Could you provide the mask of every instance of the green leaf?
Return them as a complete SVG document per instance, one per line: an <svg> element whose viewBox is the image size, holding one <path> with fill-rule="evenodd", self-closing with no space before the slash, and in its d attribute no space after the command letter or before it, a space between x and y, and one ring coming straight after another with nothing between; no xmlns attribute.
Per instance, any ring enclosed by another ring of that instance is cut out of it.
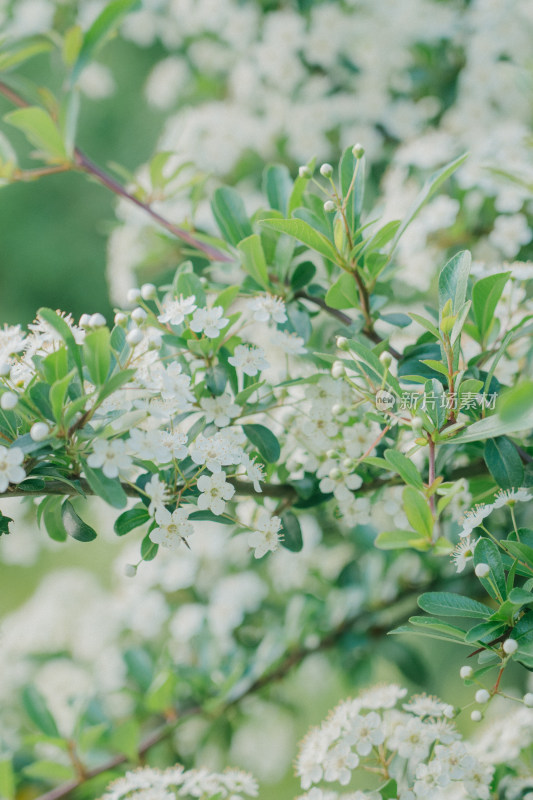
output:
<svg viewBox="0 0 533 800"><path fill-rule="evenodd" d="M339 173L342 196L346 198L350 189L354 176L355 171L357 171L352 192L345 205L345 213L351 233L355 232L362 209L364 196L365 161L364 157L357 159L353 154L351 145L344 150L339 165Z"/></svg>
<svg viewBox="0 0 533 800"><path fill-rule="evenodd" d="M68 535L77 540L83 542L88 542L94 540L97 535L93 528L88 525L79 517L70 501L66 500L63 505L61 513L63 525Z"/></svg>
<svg viewBox="0 0 533 800"><path fill-rule="evenodd" d="M503 435L516 433L533 428L533 404L528 408L523 410L521 414L514 418L503 420L498 412L494 414L476 422L471 425L463 432L443 443L461 444L493 438Z"/></svg>
<svg viewBox="0 0 533 800"><path fill-rule="evenodd" d="M480 642L484 639L492 640L500 636L505 631L508 626L504 623L497 621L488 621L476 625L469 629L464 640L470 643Z"/></svg>
<svg viewBox="0 0 533 800"><path fill-rule="evenodd" d="M409 621L412 625L442 633L459 641L464 641L465 637L465 631L461 628L452 624L433 617L421 616L414 616L409 619Z"/></svg>
<svg viewBox="0 0 533 800"><path fill-rule="evenodd" d="M445 397L443 385L439 380L433 378L425 382L424 391L424 412L432 422L436 430L440 430L445 423L446 415Z"/></svg>
<svg viewBox="0 0 533 800"><path fill-rule="evenodd" d="M73 69L71 77L71 82L75 82L86 65L92 58L96 50L116 29L126 14L140 5L140 0L113 0L106 4L101 12L94 21L86 33L84 37L80 52Z"/></svg>
<svg viewBox="0 0 533 800"><path fill-rule="evenodd" d="M468 156L468 152L443 167L431 175L422 188L414 203L408 212L396 234L393 241L391 253L395 250L400 238L422 208L427 202L437 191L444 182L455 172L458 167L462 165Z"/></svg>
<svg viewBox="0 0 533 800"><path fill-rule="evenodd" d="M36 687L32 685L27 685L22 692L22 703L27 714L32 721L45 735L53 737L59 737L60 735L55 721L47 706L45 699Z"/></svg>
<svg viewBox="0 0 533 800"><path fill-rule="evenodd" d="M86 335L83 346L83 352L85 361L92 381L96 386L100 386L105 383L109 371L111 358L110 337L110 330L106 327L100 327Z"/></svg>
<svg viewBox="0 0 533 800"><path fill-rule="evenodd" d="M420 473L411 460L399 451L392 449L388 449L384 451L384 457L393 470L397 472L407 484L411 485L416 489L423 490L423 482Z"/></svg>
<svg viewBox="0 0 533 800"><path fill-rule="evenodd" d="M148 522L150 518L147 508L144 505L140 504L122 513L116 520L114 526L114 530L117 536L123 536L130 532L136 528L141 526Z"/></svg>
<svg viewBox="0 0 533 800"><path fill-rule="evenodd" d="M52 540L61 542L65 541L67 537L67 533L64 527L61 514L61 497L48 496L43 502L41 509L42 520L49 536Z"/></svg>
<svg viewBox="0 0 533 800"><path fill-rule="evenodd" d="M105 476L100 468L94 468L90 467L85 459L81 459L83 470L88 483L93 492L111 506L119 509L124 508L127 504L127 496L118 478L109 478Z"/></svg>
<svg viewBox="0 0 533 800"><path fill-rule="evenodd" d="M68 351L76 366L81 383L83 386L83 375L82 368L81 349L77 344L71 329L62 317L53 310L44 307L39 309L38 314L42 319L54 328L61 337L65 343Z"/></svg>
<svg viewBox="0 0 533 800"><path fill-rule="evenodd" d="M41 363L41 368L48 383L52 384L64 378L68 372L68 352L66 348L62 346L51 353L44 358Z"/></svg>
<svg viewBox="0 0 533 800"><path fill-rule="evenodd" d="M135 718L131 718L123 722L119 723L113 728L110 738L110 742L112 749L127 756L131 761L136 762L138 758L138 751L141 731L139 722Z"/></svg>
<svg viewBox="0 0 533 800"><path fill-rule="evenodd" d="M429 546L428 538L417 538L416 534L411 530L396 529L398 530L381 532L377 537L374 544L380 549L387 550L412 548L419 550L427 550Z"/></svg>
<svg viewBox="0 0 533 800"><path fill-rule="evenodd" d="M242 240L237 246L242 255L242 265L245 270L259 285L268 290L270 285L266 260L262 245L260 235L254 234Z"/></svg>
<svg viewBox="0 0 533 800"><path fill-rule="evenodd" d="M526 419L533 418L531 414L533 391L533 381L529 380L514 387L505 393L498 402L497 409L501 419L505 423L525 417Z"/></svg>
<svg viewBox="0 0 533 800"><path fill-rule="evenodd" d="M174 697L177 684L177 676L172 672L163 672L157 675L147 692L144 699L145 706L149 711L157 713L167 711L173 707Z"/></svg>
<svg viewBox="0 0 533 800"><path fill-rule="evenodd" d="M205 292L199 277L194 272L191 262L186 262L181 268L176 277L175 284L176 292L185 297L194 296L196 301L196 305L200 307L205 307L207 301Z"/></svg>
<svg viewBox="0 0 533 800"><path fill-rule="evenodd" d="M434 323L418 314L412 312L408 312L410 317L428 331L434 335L436 339L440 339L440 333L438 329Z"/></svg>
<svg viewBox="0 0 533 800"><path fill-rule="evenodd" d="M5 121L22 131L30 143L38 149L49 163L61 163L67 161L67 155L65 147L60 131L52 118L44 109L37 106L33 106L16 110L9 113L4 117Z"/></svg>
<svg viewBox="0 0 533 800"><path fill-rule="evenodd" d="M50 393L49 397L54 419L59 423L62 419L66 394L72 380L75 374L74 370L61 379L53 383L50 389Z"/></svg>
<svg viewBox="0 0 533 800"><path fill-rule="evenodd" d="M415 488L408 486L403 492L403 507L408 520L412 527L416 531L423 537L430 539L432 535L434 522L430 509L426 500L422 494Z"/></svg>
<svg viewBox="0 0 533 800"><path fill-rule="evenodd" d="M19 40L15 39L7 40L0 53L0 72L4 73L34 57L35 56L52 50L54 45L50 38L40 34L35 36L25 36Z"/></svg>
<svg viewBox="0 0 533 800"><path fill-rule="evenodd" d="M359 307L359 298L356 283L353 275L343 272L332 285L327 292L325 299L326 304L331 308L338 309L354 309Z"/></svg>
<svg viewBox="0 0 533 800"><path fill-rule="evenodd" d="M492 540L485 538L481 538L477 544L474 553L474 563L476 566L481 563L487 564L490 569L489 575L485 578L480 578L480 581L487 592L495 599L501 602L507 598L507 590L505 576L499 548Z"/></svg>
<svg viewBox="0 0 533 800"><path fill-rule="evenodd" d="M510 553L516 558L526 562L531 568L533 571L533 547L527 545L522 542L518 542L508 539L502 542Z"/></svg>
<svg viewBox="0 0 533 800"><path fill-rule="evenodd" d="M9 535L10 531L9 530L9 525L13 520L13 519L5 515L0 512L0 536L5 535Z"/></svg>
<svg viewBox="0 0 533 800"><path fill-rule="evenodd" d="M294 291L301 289L310 283L313 279L316 273L316 267L311 261L304 261L297 265L291 277L291 289Z"/></svg>
<svg viewBox="0 0 533 800"><path fill-rule="evenodd" d="M242 427L245 434L250 441L257 449L266 461L270 463L276 462L280 456L280 446L277 437L273 434L271 430L260 424L245 424Z"/></svg>
<svg viewBox="0 0 533 800"><path fill-rule="evenodd" d="M143 691L147 691L153 680L153 665L151 657L146 650L140 647L132 647L125 651L123 656L127 669L128 673Z"/></svg>
<svg viewBox="0 0 533 800"><path fill-rule="evenodd" d="M215 299L213 306L222 306L225 312L231 305L240 292L241 287L238 284L233 286L229 286L220 292Z"/></svg>
<svg viewBox="0 0 533 800"><path fill-rule="evenodd" d="M102 403L106 398L123 387L127 383L132 380L136 373L136 370L132 369L127 369L116 373L107 380L98 393L98 404Z"/></svg>
<svg viewBox="0 0 533 800"><path fill-rule="evenodd" d="M302 550L303 546L303 541L300 523L297 516L292 511L285 511L281 514L281 518L283 526L283 538L281 542L282 546L292 552L298 552Z"/></svg>
<svg viewBox="0 0 533 800"><path fill-rule="evenodd" d="M7 800L14 800L15 794L15 778L12 763L10 759L3 758L0 761L0 798Z"/></svg>
<svg viewBox="0 0 533 800"><path fill-rule="evenodd" d="M477 281L474 285L472 291L472 302L475 321L480 334L483 340L489 331L494 319L494 312L501 296L504 288L511 275L511 271L490 275Z"/></svg>
<svg viewBox="0 0 533 800"><path fill-rule="evenodd" d="M331 241L323 234L316 230L308 223L299 219L290 219L286 220L276 219L263 219L260 224L264 227L292 236L313 250L324 256L325 258L337 263L340 257Z"/></svg>
<svg viewBox="0 0 533 800"><path fill-rule="evenodd" d="M421 595L418 599L418 606L430 614L446 616L454 616L470 618L477 618L486 619L491 616L492 610L487 606L479 602L468 597L452 593L444 592L432 592Z"/></svg>
<svg viewBox="0 0 533 800"><path fill-rule="evenodd" d="M241 196L235 189L228 187L220 187L214 191L211 207L218 226L224 238L230 243L235 246L240 242L253 234L251 224L246 212Z"/></svg>
<svg viewBox="0 0 533 800"><path fill-rule="evenodd" d="M533 604L533 593L526 591L522 588L515 587L510 591L508 599L514 604L518 606L530 605Z"/></svg>
<svg viewBox="0 0 533 800"><path fill-rule="evenodd" d="M471 264L471 254L467 251L461 251L451 258L442 269L439 276L438 290L439 292L439 320L442 316L442 311L448 300L451 300L453 312L456 315L465 303L468 284L468 280Z"/></svg>
<svg viewBox="0 0 533 800"><path fill-rule="evenodd" d="M279 211L285 216L287 216L290 196L293 188L293 182L288 169L285 165L270 165L265 170L263 174L263 189L269 201L271 208Z"/></svg>
<svg viewBox="0 0 533 800"><path fill-rule="evenodd" d="M42 759L34 762L28 765L23 767L23 774L27 777L37 780L55 784L73 780L74 772L72 767L55 761Z"/></svg>
<svg viewBox="0 0 533 800"><path fill-rule="evenodd" d="M234 524L233 520L229 519L222 515L216 515L208 509L204 510L193 511L188 518L191 521L207 521L219 523L219 524L232 525Z"/></svg>
<svg viewBox="0 0 533 800"><path fill-rule="evenodd" d="M382 799L383 800L396 800L398 793L398 788L396 780L391 778L384 784L379 787L377 791Z"/></svg>
<svg viewBox="0 0 533 800"><path fill-rule="evenodd" d="M513 443L506 436L501 436L487 441L485 445L484 455L484 459L490 472L500 487L504 489L516 488L521 487L524 479L524 470L521 459Z"/></svg>

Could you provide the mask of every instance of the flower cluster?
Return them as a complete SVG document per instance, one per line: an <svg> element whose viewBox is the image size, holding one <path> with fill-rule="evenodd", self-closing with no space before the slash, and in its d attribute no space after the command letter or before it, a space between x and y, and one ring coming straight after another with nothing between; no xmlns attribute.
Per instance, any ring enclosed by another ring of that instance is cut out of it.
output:
<svg viewBox="0 0 533 800"><path fill-rule="evenodd" d="M158 770L147 767L128 772L110 785L101 800L122 800L126 798L137 798L137 800L150 800L150 798L161 800L176 800L176 798L196 798L206 800L215 796L225 799L241 800L245 797L256 797L258 793L257 783L251 775L236 769L229 769L222 773L214 773L205 769L197 770L185 770L180 764L163 770Z"/></svg>

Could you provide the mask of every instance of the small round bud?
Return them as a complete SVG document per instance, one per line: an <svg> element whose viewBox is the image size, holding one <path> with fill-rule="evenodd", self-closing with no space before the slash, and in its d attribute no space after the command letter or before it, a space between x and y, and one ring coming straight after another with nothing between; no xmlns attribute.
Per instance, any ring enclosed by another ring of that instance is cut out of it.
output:
<svg viewBox="0 0 533 800"><path fill-rule="evenodd" d="M324 210L327 212L331 212L335 211L337 207L336 206L335 202L331 200L327 200L324 204Z"/></svg>
<svg viewBox="0 0 533 800"><path fill-rule="evenodd" d="M345 373L345 368L343 362L337 361L333 363L331 371L333 378L338 378L342 377Z"/></svg>
<svg viewBox="0 0 533 800"><path fill-rule="evenodd" d="M6 377L10 375L11 367L11 366L8 362L4 362L0 364L0 377Z"/></svg>
<svg viewBox="0 0 533 800"><path fill-rule="evenodd" d="M131 317L135 323L139 324L143 322L147 318L147 314L145 310L141 307L137 307L131 312Z"/></svg>
<svg viewBox="0 0 533 800"><path fill-rule="evenodd" d="M473 669L471 666L465 665L460 668L460 676L462 679L466 679L470 677L473 673Z"/></svg>
<svg viewBox="0 0 533 800"><path fill-rule="evenodd" d="M333 167L330 163L325 163L321 165L320 169L320 173L323 177L328 178L332 176L333 172Z"/></svg>
<svg viewBox="0 0 533 800"><path fill-rule="evenodd" d="M5 411L14 409L18 402L18 396L14 393L9 391L2 394L0 400L0 407Z"/></svg>
<svg viewBox="0 0 533 800"><path fill-rule="evenodd" d="M333 481L339 480L342 476L342 472L337 467L333 467L330 471L328 475L329 479Z"/></svg>
<svg viewBox="0 0 533 800"><path fill-rule="evenodd" d="M392 362L392 356L386 351L385 351L380 354L379 359L382 364L387 368L389 368Z"/></svg>
<svg viewBox="0 0 533 800"><path fill-rule="evenodd" d="M470 717L473 722L479 722L483 719L482 714L479 710L474 710L473 712L472 710Z"/></svg>
<svg viewBox="0 0 533 800"><path fill-rule="evenodd" d="M124 575L127 577L135 577L135 576L137 572L137 567L134 565L130 564L126 564L124 568Z"/></svg>
<svg viewBox="0 0 533 800"><path fill-rule="evenodd" d="M312 177L312 173L308 166L300 166L298 170L299 177L302 178L310 179Z"/></svg>
<svg viewBox="0 0 533 800"><path fill-rule="evenodd" d="M353 147L352 149L352 153L356 159L362 158L365 152L364 148L360 143L356 143Z"/></svg>
<svg viewBox="0 0 533 800"><path fill-rule="evenodd" d="M480 704L484 704L488 702L490 698L490 693L485 689L480 689L476 692L475 697L475 701Z"/></svg>
<svg viewBox="0 0 533 800"><path fill-rule="evenodd" d="M490 569L489 565L483 562L481 562L475 566L475 573L478 578L484 578L490 573Z"/></svg>
<svg viewBox="0 0 533 800"><path fill-rule="evenodd" d="M533 707L533 693L529 692L523 696L523 700L524 704L528 707Z"/></svg>
<svg viewBox="0 0 533 800"><path fill-rule="evenodd" d="M141 286L141 296L144 300L148 300L153 299L156 295L157 290L154 284L146 283Z"/></svg>
<svg viewBox="0 0 533 800"><path fill-rule="evenodd" d="M428 444L428 440L424 437L419 437L415 439L415 444L419 445L420 446L425 446Z"/></svg>
<svg viewBox="0 0 533 800"><path fill-rule="evenodd" d="M345 350L348 349L348 340L346 337L342 336L338 336L336 340L337 348L341 350Z"/></svg>
<svg viewBox="0 0 533 800"><path fill-rule="evenodd" d="M335 403L332 407L332 413L335 417L336 416L343 414L346 410L345 406L343 404L339 403Z"/></svg>
<svg viewBox="0 0 533 800"><path fill-rule="evenodd" d="M120 326L124 325L127 321L128 318L127 315L123 312L120 311L115 314L114 321L115 324Z"/></svg>
<svg viewBox="0 0 533 800"><path fill-rule="evenodd" d="M512 655L514 653L518 650L518 644L516 640L512 639L507 639L503 644L503 648L504 652L508 655Z"/></svg>
<svg viewBox="0 0 533 800"><path fill-rule="evenodd" d="M342 465L344 469L349 470L354 469L352 468L356 465L355 464L354 460L350 458L346 458L342 461Z"/></svg>
<svg viewBox="0 0 533 800"><path fill-rule="evenodd" d="M127 295L126 295L128 303L136 303L141 297L141 293L140 289L136 288L131 288L133 289L128 290Z"/></svg>
<svg viewBox="0 0 533 800"><path fill-rule="evenodd" d="M33 441L38 442L44 441L49 435L50 431L49 427L46 423L42 422L37 422L32 425L30 432L30 436Z"/></svg>
<svg viewBox="0 0 533 800"><path fill-rule="evenodd" d="M104 316L100 313L96 313L91 316L89 322L89 327L95 328L102 327L106 325L106 321Z"/></svg>
<svg viewBox="0 0 533 800"><path fill-rule="evenodd" d="M84 328L88 328L91 327L91 321L90 323L91 318L89 314L85 313L81 315L79 322L80 327Z"/></svg>
<svg viewBox="0 0 533 800"><path fill-rule="evenodd" d="M202 286L207 286L208 282L207 278L204 276L200 276L200 278L199 279Z"/></svg>
<svg viewBox="0 0 533 800"><path fill-rule="evenodd" d="M326 451L326 457L331 460L332 459L334 459L338 457L338 455L337 451L333 449L330 449Z"/></svg>
<svg viewBox="0 0 533 800"><path fill-rule="evenodd" d="M131 346L134 347L141 343L143 339L143 335L142 331L138 328L134 328L127 334L126 339L127 343Z"/></svg>

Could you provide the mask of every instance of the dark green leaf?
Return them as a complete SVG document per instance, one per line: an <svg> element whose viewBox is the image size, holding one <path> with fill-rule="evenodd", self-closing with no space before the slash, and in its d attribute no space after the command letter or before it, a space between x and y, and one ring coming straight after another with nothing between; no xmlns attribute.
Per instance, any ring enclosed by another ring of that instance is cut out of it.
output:
<svg viewBox="0 0 533 800"><path fill-rule="evenodd" d="M255 282L267 290L270 285L266 260L260 237L256 233L244 239L237 245L242 255L242 262L244 270L253 278Z"/></svg>
<svg viewBox="0 0 533 800"><path fill-rule="evenodd" d="M506 436L501 436L487 441L485 445L484 456L485 461L490 472L500 487L504 489L517 488L523 485L524 471L521 459L513 443Z"/></svg>
<svg viewBox="0 0 533 800"><path fill-rule="evenodd" d="M467 251L461 251L451 258L442 269L439 276L439 318L440 318L444 307L448 300L451 300L454 314L458 313L465 303L471 262L471 254Z"/></svg>
<svg viewBox="0 0 533 800"><path fill-rule="evenodd" d="M483 340L489 331L494 319L494 312L501 296L504 288L511 275L511 272L506 272L490 275L477 281L474 285L472 291L472 304L474 316L478 330Z"/></svg>
<svg viewBox="0 0 533 800"><path fill-rule="evenodd" d="M391 449L386 449L383 454L385 459L393 470L397 472L407 484L421 490L423 489L423 482L420 473L411 460L397 450Z"/></svg>
<svg viewBox="0 0 533 800"><path fill-rule="evenodd" d="M150 518L148 511L144 505L138 505L122 513L116 520L114 526L115 533L119 536L123 536L130 532L136 528L141 526L148 522Z"/></svg>
<svg viewBox="0 0 533 800"><path fill-rule="evenodd" d="M32 721L45 735L53 737L59 737L59 732L54 719L47 706L45 699L36 687L32 685L27 685L22 692L22 702L25 710Z"/></svg>
<svg viewBox="0 0 533 800"><path fill-rule="evenodd" d="M110 331L104 326L86 334L83 346L83 351L85 362L87 366L91 380L97 386L101 386L106 380L109 370L111 357L110 340Z"/></svg>
<svg viewBox="0 0 533 800"><path fill-rule="evenodd" d="M281 516L283 527L283 538L281 542L282 546L292 552L298 552L302 550L303 544L302 534L300 524L297 516L292 511L284 511Z"/></svg>
<svg viewBox="0 0 533 800"><path fill-rule="evenodd" d="M286 217L288 213L288 206L290 197L293 187L293 183L288 168L284 165L270 165L265 170L263 174L263 189L269 201L271 208L279 211Z"/></svg>
<svg viewBox="0 0 533 800"><path fill-rule="evenodd" d="M418 599L418 604L422 609L431 614L446 616L456 616L470 618L478 618L485 619L491 616L492 610L487 606L477 601L465 596L447 592L432 592L421 595Z"/></svg>
<svg viewBox="0 0 533 800"><path fill-rule="evenodd" d="M86 479L93 492L111 506L118 509L124 508L127 503L127 496L118 478L109 478L105 476L100 468L93 468L88 465L87 461L82 459L81 461Z"/></svg>
<svg viewBox="0 0 533 800"><path fill-rule="evenodd" d="M235 189L228 187L220 187L213 193L212 208L213 214L220 230L225 239L231 244L235 246L244 239L252 235L253 231L240 194Z"/></svg>
<svg viewBox="0 0 533 800"><path fill-rule="evenodd" d="M94 540L97 535L93 528L88 525L79 517L70 501L66 500L62 507L62 523L68 535L77 540L83 542L88 542Z"/></svg>
<svg viewBox="0 0 533 800"><path fill-rule="evenodd" d="M334 245L326 236L315 229L308 223L300 219L281 220L279 219L263 219L260 224L264 227L287 234L292 236L313 250L324 256L325 258L337 263L339 256Z"/></svg>
<svg viewBox="0 0 533 800"><path fill-rule="evenodd" d="M277 461L280 456L280 446L277 437L273 434L271 430L262 425L256 424L247 424L242 426L245 434L251 442L257 449L266 461L272 463Z"/></svg>

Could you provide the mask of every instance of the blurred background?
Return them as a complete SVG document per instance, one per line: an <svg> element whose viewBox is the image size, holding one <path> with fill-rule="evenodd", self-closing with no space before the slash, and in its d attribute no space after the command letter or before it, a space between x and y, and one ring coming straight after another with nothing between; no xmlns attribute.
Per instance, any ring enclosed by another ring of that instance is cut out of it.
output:
<svg viewBox="0 0 533 800"><path fill-rule="evenodd" d="M467 245L474 253L479 274L531 256L533 164L531 158L533 6L529 0L360 0L263 0L144 0L82 75L79 144L95 162L114 170L131 186L143 189L153 153L169 151L186 167L186 181L153 203L173 221L213 231L207 198L220 180L239 185L250 211L261 205L261 173L266 162L285 163L293 173L313 156L334 163L345 146L361 141L368 154L369 216L401 217L429 173L468 149L472 155L451 184L427 206L399 249L399 306L422 300L432 290L435 273L450 252ZM110 510L93 505L101 540L91 546L52 543L34 522L34 511L12 500L1 511L15 518L14 535L0 538L0 611L4 616L0 671L4 677L0 697L5 706L2 734L6 748L17 738L17 710L8 699L27 678L35 680L68 731L79 708L119 716L131 713L144 686L134 663L178 664L178 674L199 692L224 682L231 668L258 652L268 664L282 642L310 640L350 610L375 608L430 580L433 567L417 554L395 562L373 549L369 531L342 532L331 517L315 515L304 524L305 552L296 556L285 551L259 567L250 564L246 547L206 528L204 546L172 563L149 564L133 582L122 574L138 543L124 545L113 537ZM156 282L181 260L177 242L155 230L145 216L80 175L68 174L0 188L0 321L27 325L42 305L79 314L100 311L109 319L129 288L148 278ZM189 763L240 764L271 785L262 796L292 797L297 787L290 770L298 738L342 697L373 681L393 679L460 704L465 691L457 679L462 653L450 646L395 644L358 632L341 638L336 652L315 654L267 697L251 701L212 726L191 720L174 739L175 753ZM86 29L105 4L96 0L0 0L1 35L17 39L53 28L61 33L75 23ZM60 90L63 81L60 61L40 54L22 68L20 76ZM22 152L22 163L32 165L18 132L2 123L0 130ZM393 496L383 498L384 514L393 519L400 505ZM431 664L450 666L439 682ZM12 110L0 97L0 112Z"/></svg>

